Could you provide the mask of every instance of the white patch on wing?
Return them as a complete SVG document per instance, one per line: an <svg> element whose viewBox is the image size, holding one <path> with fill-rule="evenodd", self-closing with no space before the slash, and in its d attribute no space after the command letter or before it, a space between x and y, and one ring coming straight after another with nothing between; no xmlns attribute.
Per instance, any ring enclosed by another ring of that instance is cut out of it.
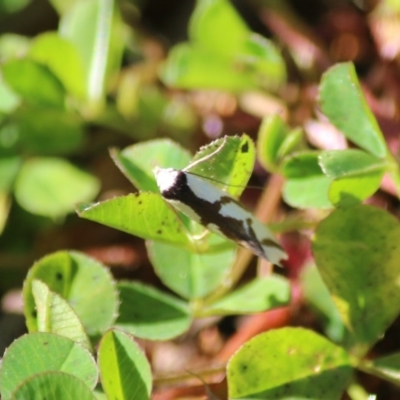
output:
<svg viewBox="0 0 400 400"><path fill-rule="evenodd" d="M167 191L171 188L175 186L177 177L179 173L180 172L176 170L171 168L163 168L155 167L153 170L154 176L155 174L156 181L161 193Z"/></svg>
<svg viewBox="0 0 400 400"><path fill-rule="evenodd" d="M221 216L229 217L242 220L246 218L253 218L251 213L249 212L245 209L243 207L228 196L224 194L224 198L225 202L221 205L220 212ZM225 199L229 199L228 198L233 201L228 202L227 203Z"/></svg>
<svg viewBox="0 0 400 400"><path fill-rule="evenodd" d="M202 179L194 175L189 173L185 173L187 179L187 183L190 188L196 197L203 199L211 203L214 203L220 200L225 194L222 190Z"/></svg>

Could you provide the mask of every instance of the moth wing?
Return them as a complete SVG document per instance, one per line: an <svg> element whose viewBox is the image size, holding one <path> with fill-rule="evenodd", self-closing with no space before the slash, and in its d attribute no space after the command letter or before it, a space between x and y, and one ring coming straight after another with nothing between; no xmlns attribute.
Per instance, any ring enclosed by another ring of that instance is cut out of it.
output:
<svg viewBox="0 0 400 400"><path fill-rule="evenodd" d="M270 230L256 218L238 202L219 188L194 175L187 173L187 179L188 185L196 197L204 199L203 207L198 209L195 213L198 217L197 221L201 223L211 230L228 238L235 241L254 252L257 255L268 260L277 265L281 265L281 261L287 259L287 255L282 248ZM207 218L202 214L208 214Z"/></svg>

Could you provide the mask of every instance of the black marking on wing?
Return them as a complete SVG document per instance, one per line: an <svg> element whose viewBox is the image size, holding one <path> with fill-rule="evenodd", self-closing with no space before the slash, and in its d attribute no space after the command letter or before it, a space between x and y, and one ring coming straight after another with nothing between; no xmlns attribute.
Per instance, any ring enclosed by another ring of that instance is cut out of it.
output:
<svg viewBox="0 0 400 400"><path fill-rule="evenodd" d="M275 248L279 250L283 250L282 249L281 245L272 239L265 238L260 241L257 238L252 226L253 221L250 218L246 220L248 232L248 238L247 243L243 246L250 248L254 253L263 258L267 258L264 249L262 245Z"/></svg>
<svg viewBox="0 0 400 400"><path fill-rule="evenodd" d="M249 248L256 254L261 257L266 258L266 255L261 245L256 237L255 233L252 227L252 221L251 219L247 219L246 221L248 234L248 238L246 242L243 243L244 247L248 247Z"/></svg>
<svg viewBox="0 0 400 400"><path fill-rule="evenodd" d="M247 141L242 145L241 150L242 153L247 153L249 149L249 143Z"/></svg>
<svg viewBox="0 0 400 400"><path fill-rule="evenodd" d="M206 227L210 224L216 225L224 236L250 249L257 255L263 258L267 257L261 244L264 244L281 250L281 246L271 239L266 238L259 242L252 226L252 220L249 218L245 221L221 214L220 211L223 206L230 203L234 203L242 207L241 205L229 196L222 196L217 202L211 202L196 196L187 184L186 174L180 171L173 187L162 193L163 197L168 200L176 200L189 206L200 218L200 223Z"/></svg>

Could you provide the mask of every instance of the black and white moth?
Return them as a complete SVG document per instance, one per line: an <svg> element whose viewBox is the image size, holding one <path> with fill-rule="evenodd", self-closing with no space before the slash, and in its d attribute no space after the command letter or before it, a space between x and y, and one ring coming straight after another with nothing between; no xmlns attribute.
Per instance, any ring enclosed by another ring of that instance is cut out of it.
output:
<svg viewBox="0 0 400 400"><path fill-rule="evenodd" d="M287 255L268 228L258 220L232 197L222 190L196 175L184 171L170 168L160 168L156 167L154 172L159 189L163 198L176 209L208 229L229 239L249 249L258 256L266 259L274 264L281 265L282 260L287 259Z"/></svg>

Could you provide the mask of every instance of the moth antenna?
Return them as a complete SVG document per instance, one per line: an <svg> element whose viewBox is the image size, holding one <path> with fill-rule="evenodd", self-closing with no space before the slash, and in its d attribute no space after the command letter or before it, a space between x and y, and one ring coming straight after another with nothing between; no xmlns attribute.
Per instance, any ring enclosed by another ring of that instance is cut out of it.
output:
<svg viewBox="0 0 400 400"><path fill-rule="evenodd" d="M225 136L220 146L215 150L211 153L197 160L190 164L185 168L181 171L188 171L192 168L201 163L209 159L219 152L226 142L228 137L226 136Z"/></svg>
<svg viewBox="0 0 400 400"><path fill-rule="evenodd" d="M229 184L210 177L205 176L192 172L187 172L187 173L209 181L214 182L221 185L228 187L235 187L242 188L253 189L262 190L263 188L262 186L252 185L241 185Z"/></svg>

